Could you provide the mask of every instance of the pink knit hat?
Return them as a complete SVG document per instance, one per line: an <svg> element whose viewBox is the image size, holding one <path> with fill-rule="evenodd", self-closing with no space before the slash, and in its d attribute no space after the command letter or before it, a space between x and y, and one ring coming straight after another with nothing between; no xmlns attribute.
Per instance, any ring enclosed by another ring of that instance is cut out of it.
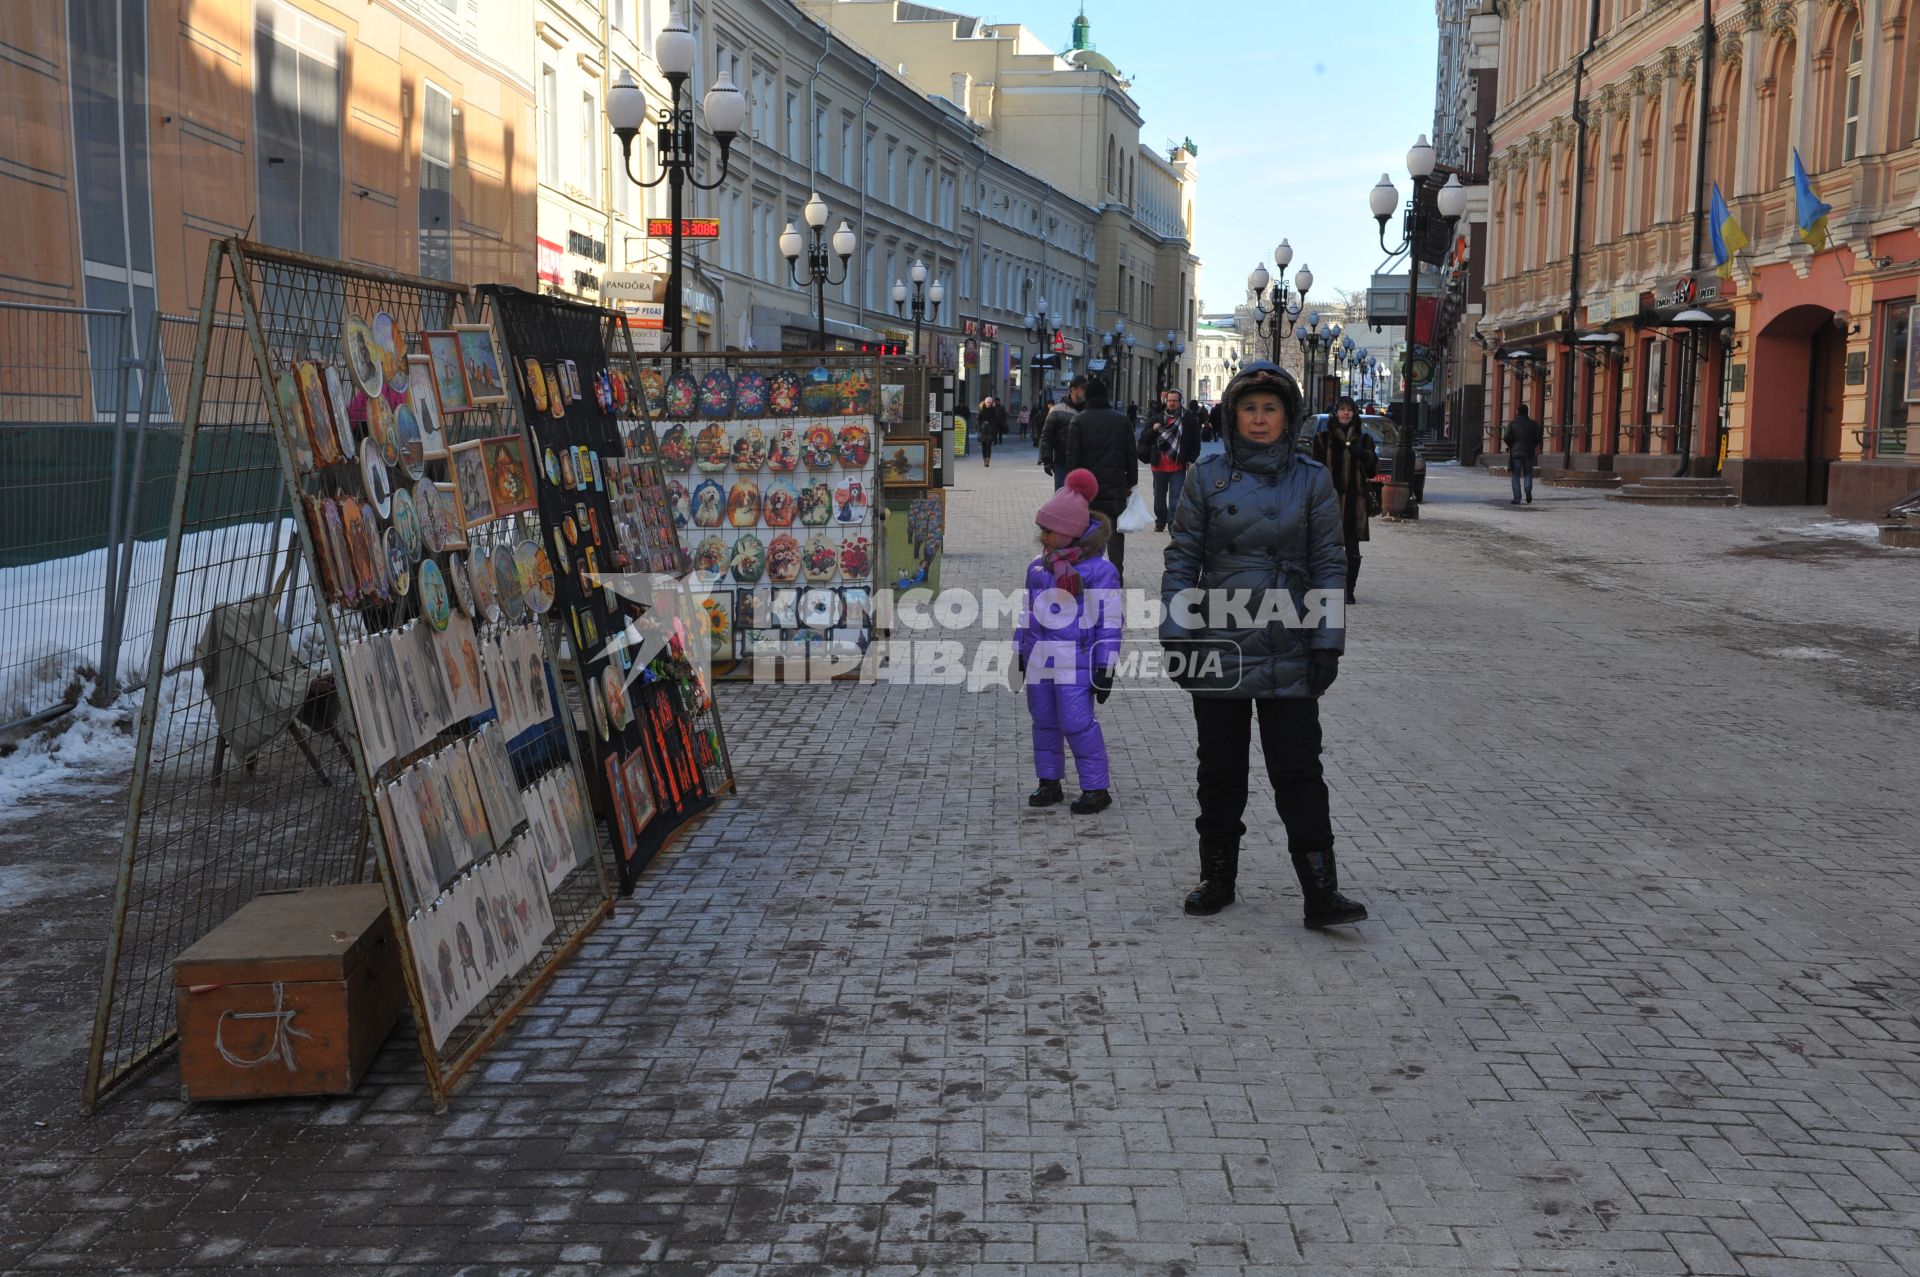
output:
<svg viewBox="0 0 1920 1277"><path fill-rule="evenodd" d="M1077 539L1086 533L1090 521L1089 504L1098 492L1098 479L1088 470L1081 468L1068 473L1062 487L1042 506L1035 519L1036 525Z"/></svg>

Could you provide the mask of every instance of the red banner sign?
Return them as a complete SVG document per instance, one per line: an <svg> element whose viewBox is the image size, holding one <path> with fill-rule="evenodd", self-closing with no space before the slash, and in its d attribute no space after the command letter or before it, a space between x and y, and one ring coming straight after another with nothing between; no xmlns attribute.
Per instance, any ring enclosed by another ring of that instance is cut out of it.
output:
<svg viewBox="0 0 1920 1277"><path fill-rule="evenodd" d="M680 223L682 239L718 239L720 232L720 220L716 218L683 218ZM673 234L673 221L668 218L652 218L647 221L649 238L671 238Z"/></svg>
<svg viewBox="0 0 1920 1277"><path fill-rule="evenodd" d="M538 277L540 281L558 285L563 282L562 265L563 248L559 244L540 238L536 238L537 262Z"/></svg>

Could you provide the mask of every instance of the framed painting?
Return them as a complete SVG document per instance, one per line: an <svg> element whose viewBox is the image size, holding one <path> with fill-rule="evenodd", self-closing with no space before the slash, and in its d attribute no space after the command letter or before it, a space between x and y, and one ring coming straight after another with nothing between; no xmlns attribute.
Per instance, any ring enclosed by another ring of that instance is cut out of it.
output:
<svg viewBox="0 0 1920 1277"><path fill-rule="evenodd" d="M476 407L506 402L507 392L500 358L490 325L454 325L454 331L469 404Z"/></svg>
<svg viewBox="0 0 1920 1277"><path fill-rule="evenodd" d="M463 529L471 529L496 519L481 440L454 446L449 452L461 525Z"/></svg>
<svg viewBox="0 0 1920 1277"><path fill-rule="evenodd" d="M409 380L407 395L420 428L424 454L427 459L438 459L446 457L447 447L440 401L436 390L431 356L407 356Z"/></svg>
<svg viewBox="0 0 1920 1277"><path fill-rule="evenodd" d="M488 438L479 442L493 515L497 518L536 509L537 499L523 437L518 435Z"/></svg>
<svg viewBox="0 0 1920 1277"><path fill-rule="evenodd" d="M458 331L423 331L421 335L429 363L432 383L442 415L471 411L475 405L468 390L462 361L459 335Z"/></svg>
<svg viewBox="0 0 1920 1277"><path fill-rule="evenodd" d="M883 483L890 488L924 488L929 486L931 445L931 439L890 439L885 442L880 452L879 467Z"/></svg>

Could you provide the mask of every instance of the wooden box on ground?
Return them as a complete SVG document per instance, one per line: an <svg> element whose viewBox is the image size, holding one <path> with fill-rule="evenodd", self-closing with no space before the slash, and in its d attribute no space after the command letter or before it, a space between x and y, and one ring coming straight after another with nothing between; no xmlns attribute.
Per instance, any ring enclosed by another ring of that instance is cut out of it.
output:
<svg viewBox="0 0 1920 1277"><path fill-rule="evenodd" d="M174 960L182 1089L189 1100L351 1093L407 1004L399 953L381 886L374 884L314 888L259 896Z"/></svg>

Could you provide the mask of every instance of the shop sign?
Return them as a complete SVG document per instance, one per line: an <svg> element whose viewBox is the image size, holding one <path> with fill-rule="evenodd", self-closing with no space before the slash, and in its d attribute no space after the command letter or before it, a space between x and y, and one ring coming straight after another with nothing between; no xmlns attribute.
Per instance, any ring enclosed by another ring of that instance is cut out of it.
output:
<svg viewBox="0 0 1920 1277"><path fill-rule="evenodd" d="M666 307L664 302L643 302L629 303L624 307L629 317L629 327L643 330L664 331L666 327Z"/></svg>
<svg viewBox="0 0 1920 1277"><path fill-rule="evenodd" d="M979 320L964 317L961 322L962 335L969 337L978 337L980 330Z"/></svg>
<svg viewBox="0 0 1920 1277"><path fill-rule="evenodd" d="M606 273L602 283L602 292L608 298L630 298L652 300L659 277L649 272L618 271Z"/></svg>
<svg viewBox="0 0 1920 1277"><path fill-rule="evenodd" d="M720 218L683 218L680 222L680 232L682 239L712 240L718 238L720 233ZM649 218L647 224L648 238L669 239L673 236L673 221L669 218Z"/></svg>
<svg viewBox="0 0 1920 1277"><path fill-rule="evenodd" d="M536 238L537 266L538 277L541 282L559 285L563 283L562 261L564 250L560 244L540 238Z"/></svg>
<svg viewBox="0 0 1920 1277"><path fill-rule="evenodd" d="M1500 331L1504 342L1514 342L1562 331L1561 315L1555 314L1536 320L1508 326Z"/></svg>
<svg viewBox="0 0 1920 1277"><path fill-rule="evenodd" d="M1617 317L1614 308L1615 294L1607 294L1588 303L1586 310L1586 323L1590 326L1604 325Z"/></svg>
<svg viewBox="0 0 1920 1277"><path fill-rule="evenodd" d="M1653 296L1653 305L1656 310L1675 309L1694 305L1697 299L1698 285L1695 277L1688 275L1664 282L1657 288Z"/></svg>

